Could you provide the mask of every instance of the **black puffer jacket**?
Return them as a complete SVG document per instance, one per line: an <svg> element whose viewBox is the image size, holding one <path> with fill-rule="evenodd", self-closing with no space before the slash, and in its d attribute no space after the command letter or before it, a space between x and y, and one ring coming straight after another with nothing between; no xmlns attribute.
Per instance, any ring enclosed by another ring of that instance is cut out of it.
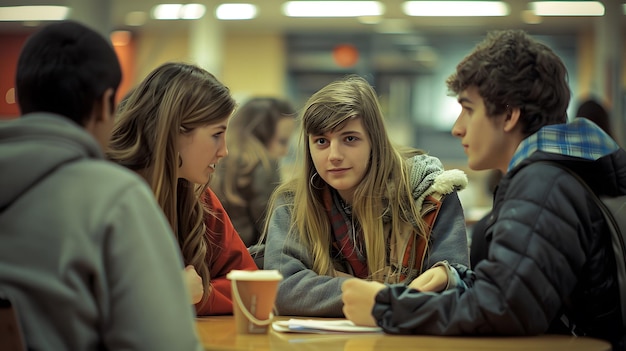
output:
<svg viewBox="0 0 626 351"><path fill-rule="evenodd" d="M385 332L408 334L461 335L467 334L532 335L548 332L568 332L560 318L563 312L575 323L577 332L609 340L615 343L622 335L614 256L602 215L582 186L567 172L559 168L535 161L547 159L562 163L583 177L597 194L626 194L626 152L622 149L594 161L537 151L508 172L499 184L494 203L494 215L486 232L488 243L488 259L478 262L474 271L460 270L470 288L463 291L447 291L441 294L423 293L397 286L382 290L377 296L373 314Z"/></svg>

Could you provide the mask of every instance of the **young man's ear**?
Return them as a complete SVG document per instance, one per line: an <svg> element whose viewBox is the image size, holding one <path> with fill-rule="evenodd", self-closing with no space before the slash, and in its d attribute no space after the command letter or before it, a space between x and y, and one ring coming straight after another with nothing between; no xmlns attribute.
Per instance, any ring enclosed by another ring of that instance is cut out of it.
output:
<svg viewBox="0 0 626 351"><path fill-rule="evenodd" d="M114 118L114 114L115 106L113 106L114 102L114 91L112 88L108 88L102 95L102 96L98 102L95 107L96 122L108 122L109 120Z"/></svg>
<svg viewBox="0 0 626 351"><path fill-rule="evenodd" d="M101 98L95 101L90 115L84 123L85 130L91 134L99 143L102 149L106 148L109 142L111 136L111 132L114 124L114 90L109 87L103 94Z"/></svg>
<svg viewBox="0 0 626 351"><path fill-rule="evenodd" d="M506 132L510 132L514 130L519 123L520 122L520 118L521 112L520 108L511 108L509 107L506 112L506 116L504 120L504 131Z"/></svg>
<svg viewBox="0 0 626 351"><path fill-rule="evenodd" d="M99 99L94 102L90 116L84 121L84 127L90 130L95 126L102 123L107 123L113 118L114 112L114 106L112 106L114 93L112 88L108 88L102 95Z"/></svg>

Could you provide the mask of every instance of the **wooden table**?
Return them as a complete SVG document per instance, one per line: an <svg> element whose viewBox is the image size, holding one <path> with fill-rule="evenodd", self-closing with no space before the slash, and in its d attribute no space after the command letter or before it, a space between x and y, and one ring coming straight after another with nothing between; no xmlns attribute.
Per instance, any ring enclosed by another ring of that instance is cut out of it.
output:
<svg viewBox="0 0 626 351"><path fill-rule="evenodd" d="M335 334L329 335L294 333L281 333L270 330L268 334L256 335L237 335L233 316L197 317L196 322L198 334L206 350L220 350L224 351L235 350L262 351L269 350L273 351L292 350L302 351L311 350L334 351L376 351L383 350L400 351L407 350L418 351L422 350L451 351L504 351L508 350L531 351L608 351L612 348L608 342L591 338L560 335L547 335L532 337L445 337L423 336L405 336L381 334Z"/></svg>

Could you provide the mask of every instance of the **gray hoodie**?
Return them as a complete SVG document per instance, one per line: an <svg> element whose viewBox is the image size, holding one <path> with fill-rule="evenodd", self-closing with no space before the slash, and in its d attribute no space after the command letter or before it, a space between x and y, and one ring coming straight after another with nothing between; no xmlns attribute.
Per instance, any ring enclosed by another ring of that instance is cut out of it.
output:
<svg viewBox="0 0 626 351"><path fill-rule="evenodd" d="M74 122L57 115L38 113L0 123L0 295L9 298L16 308L28 348L40 350L197 350L202 349L195 334L194 314L182 277L183 266L180 254L169 226L148 186L134 173L105 160L94 138Z"/></svg>

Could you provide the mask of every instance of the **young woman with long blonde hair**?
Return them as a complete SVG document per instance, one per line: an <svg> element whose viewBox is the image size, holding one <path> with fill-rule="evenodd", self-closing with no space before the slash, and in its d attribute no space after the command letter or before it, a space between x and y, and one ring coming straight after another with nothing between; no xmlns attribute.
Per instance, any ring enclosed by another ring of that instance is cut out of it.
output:
<svg viewBox="0 0 626 351"><path fill-rule="evenodd" d="M230 284L225 276L232 269L257 269L255 264L218 199L207 186L219 160L228 154L225 135L228 121L235 107L235 103L228 89L211 74L203 69L193 65L182 63L166 63L152 71L132 92L120 106L108 153L110 159L137 172L148 182L176 235L186 267L185 273L192 300L199 315L232 313Z"/></svg>
<svg viewBox="0 0 626 351"><path fill-rule="evenodd" d="M423 290L442 290L457 285L456 272L449 265L456 263L469 264L468 246L463 212L456 191L467 185L466 175L458 170L445 171L440 161L417 150L395 147L387 134L381 110L374 90L367 81L359 77L353 76L328 84L309 98L302 115L300 174L278 188L272 197L266 229L265 269L278 269L284 277L279 287L277 306L279 313L289 315L326 316L342 316L341 285L349 276L389 283L404 283ZM440 267L442 280L433 279L432 275L417 277L431 267Z"/></svg>

